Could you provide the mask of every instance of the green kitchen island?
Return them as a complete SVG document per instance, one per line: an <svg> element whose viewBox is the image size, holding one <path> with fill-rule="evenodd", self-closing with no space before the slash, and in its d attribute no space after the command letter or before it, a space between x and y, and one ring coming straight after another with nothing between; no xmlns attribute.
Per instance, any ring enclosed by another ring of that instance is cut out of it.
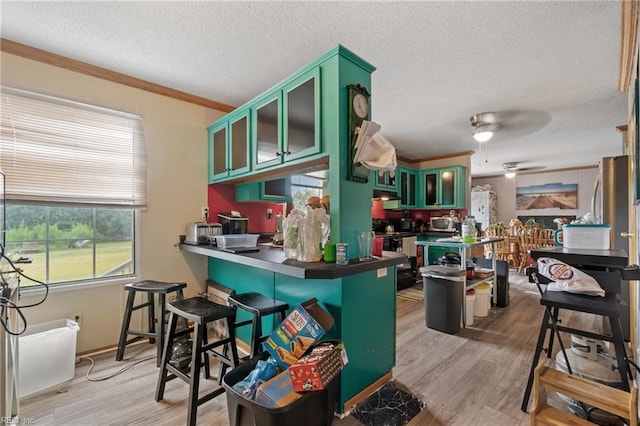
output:
<svg viewBox="0 0 640 426"><path fill-rule="evenodd" d="M286 259L283 250L259 245L259 252L239 254L228 253L213 247L183 244L181 250L192 253L208 256L209 279L239 292L255 291L288 303L291 308L310 298L317 298L320 304L336 321L323 339L341 339L345 344L349 361L341 373L337 411L343 413L391 378L391 371L395 363L396 281L396 265L408 261L405 256L360 261L354 258L347 266L317 262L309 263ZM273 316L268 316L263 321L263 328L266 333L275 328ZM238 337L247 343L249 330L239 330ZM238 311L238 320L250 318L245 312Z"/></svg>

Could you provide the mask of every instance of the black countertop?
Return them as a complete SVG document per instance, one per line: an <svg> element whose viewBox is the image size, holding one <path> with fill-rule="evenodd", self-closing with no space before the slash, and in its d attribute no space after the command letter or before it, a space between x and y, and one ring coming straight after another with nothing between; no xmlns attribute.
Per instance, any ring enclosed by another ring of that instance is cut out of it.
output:
<svg viewBox="0 0 640 426"><path fill-rule="evenodd" d="M541 257L550 257L572 265L586 265L608 267L624 267L628 265L628 254L623 250L606 250L584 249L573 249L561 247L545 247L531 250L531 257L535 260Z"/></svg>
<svg viewBox="0 0 640 426"><path fill-rule="evenodd" d="M334 279L409 262L407 256L401 255L361 261L357 259L350 259L349 265L338 265L334 263L316 262L302 262L286 258L283 249L279 247L258 246L259 251L239 254L230 253L208 245L199 245L181 244L179 249L189 252L216 258L257 268L271 270L286 275L304 279Z"/></svg>

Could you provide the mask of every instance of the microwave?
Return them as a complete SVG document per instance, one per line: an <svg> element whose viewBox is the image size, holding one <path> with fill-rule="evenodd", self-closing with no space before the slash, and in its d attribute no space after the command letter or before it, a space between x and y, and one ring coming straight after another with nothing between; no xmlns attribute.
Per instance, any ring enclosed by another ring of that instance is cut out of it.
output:
<svg viewBox="0 0 640 426"><path fill-rule="evenodd" d="M454 232L456 229L455 225L458 223L458 218L451 216L445 216L441 217L430 217L430 231L445 231Z"/></svg>

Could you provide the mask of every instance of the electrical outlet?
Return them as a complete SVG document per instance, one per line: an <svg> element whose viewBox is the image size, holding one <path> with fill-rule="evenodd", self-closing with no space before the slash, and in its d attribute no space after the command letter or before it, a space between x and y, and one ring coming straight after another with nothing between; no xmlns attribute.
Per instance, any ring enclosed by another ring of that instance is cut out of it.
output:
<svg viewBox="0 0 640 426"><path fill-rule="evenodd" d="M208 219L209 215L209 208L207 206L203 206L201 209L201 216L205 218L206 219Z"/></svg>
<svg viewBox="0 0 640 426"><path fill-rule="evenodd" d="M82 312L75 312L77 313L72 314L70 319L72 319L76 322L77 322L80 327L83 325L81 325L82 321Z"/></svg>

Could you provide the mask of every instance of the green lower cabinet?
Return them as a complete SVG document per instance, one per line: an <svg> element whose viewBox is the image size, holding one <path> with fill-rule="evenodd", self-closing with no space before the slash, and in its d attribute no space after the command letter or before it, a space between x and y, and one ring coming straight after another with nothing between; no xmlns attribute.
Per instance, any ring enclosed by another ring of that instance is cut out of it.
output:
<svg viewBox="0 0 640 426"><path fill-rule="evenodd" d="M380 378L392 370L395 365L396 293L396 266L386 268L386 275L378 277L377 270L331 280L306 280L280 274L275 272L238 264L218 259L209 258L209 279L240 292L255 291L288 303L291 308L308 299L316 298L320 304L335 320L333 327L326 333L323 339L341 339L345 344L349 362L342 371L338 393L338 412L345 412L345 403ZM265 334L271 331L277 326L272 315L264 319L262 324ZM245 344L249 342L249 327L244 327L238 330L238 336ZM238 309L238 320L248 319L248 314Z"/></svg>
<svg viewBox="0 0 640 426"><path fill-rule="evenodd" d="M276 299L288 302L292 306L314 297L318 299L321 305L335 320L334 326L322 339L339 339L344 342L349 362L342 371L338 396L338 412L344 412L344 404L368 386L393 369L395 362L395 326L396 322L395 289L395 267L388 267L386 277L377 278L376 270L333 280L304 280L279 274L275 275Z"/></svg>
<svg viewBox="0 0 640 426"><path fill-rule="evenodd" d="M234 290L238 293L253 291L258 292L268 297L274 297L273 272L256 268L247 267L243 265L214 258L208 258L208 274L210 280ZM241 327L236 330L237 337L249 347L251 339L251 325ZM276 325L275 315L269 315L263 318L262 324L263 332L267 333L275 329ZM237 314L237 321L247 320L253 318L250 314L242 309L238 309Z"/></svg>

